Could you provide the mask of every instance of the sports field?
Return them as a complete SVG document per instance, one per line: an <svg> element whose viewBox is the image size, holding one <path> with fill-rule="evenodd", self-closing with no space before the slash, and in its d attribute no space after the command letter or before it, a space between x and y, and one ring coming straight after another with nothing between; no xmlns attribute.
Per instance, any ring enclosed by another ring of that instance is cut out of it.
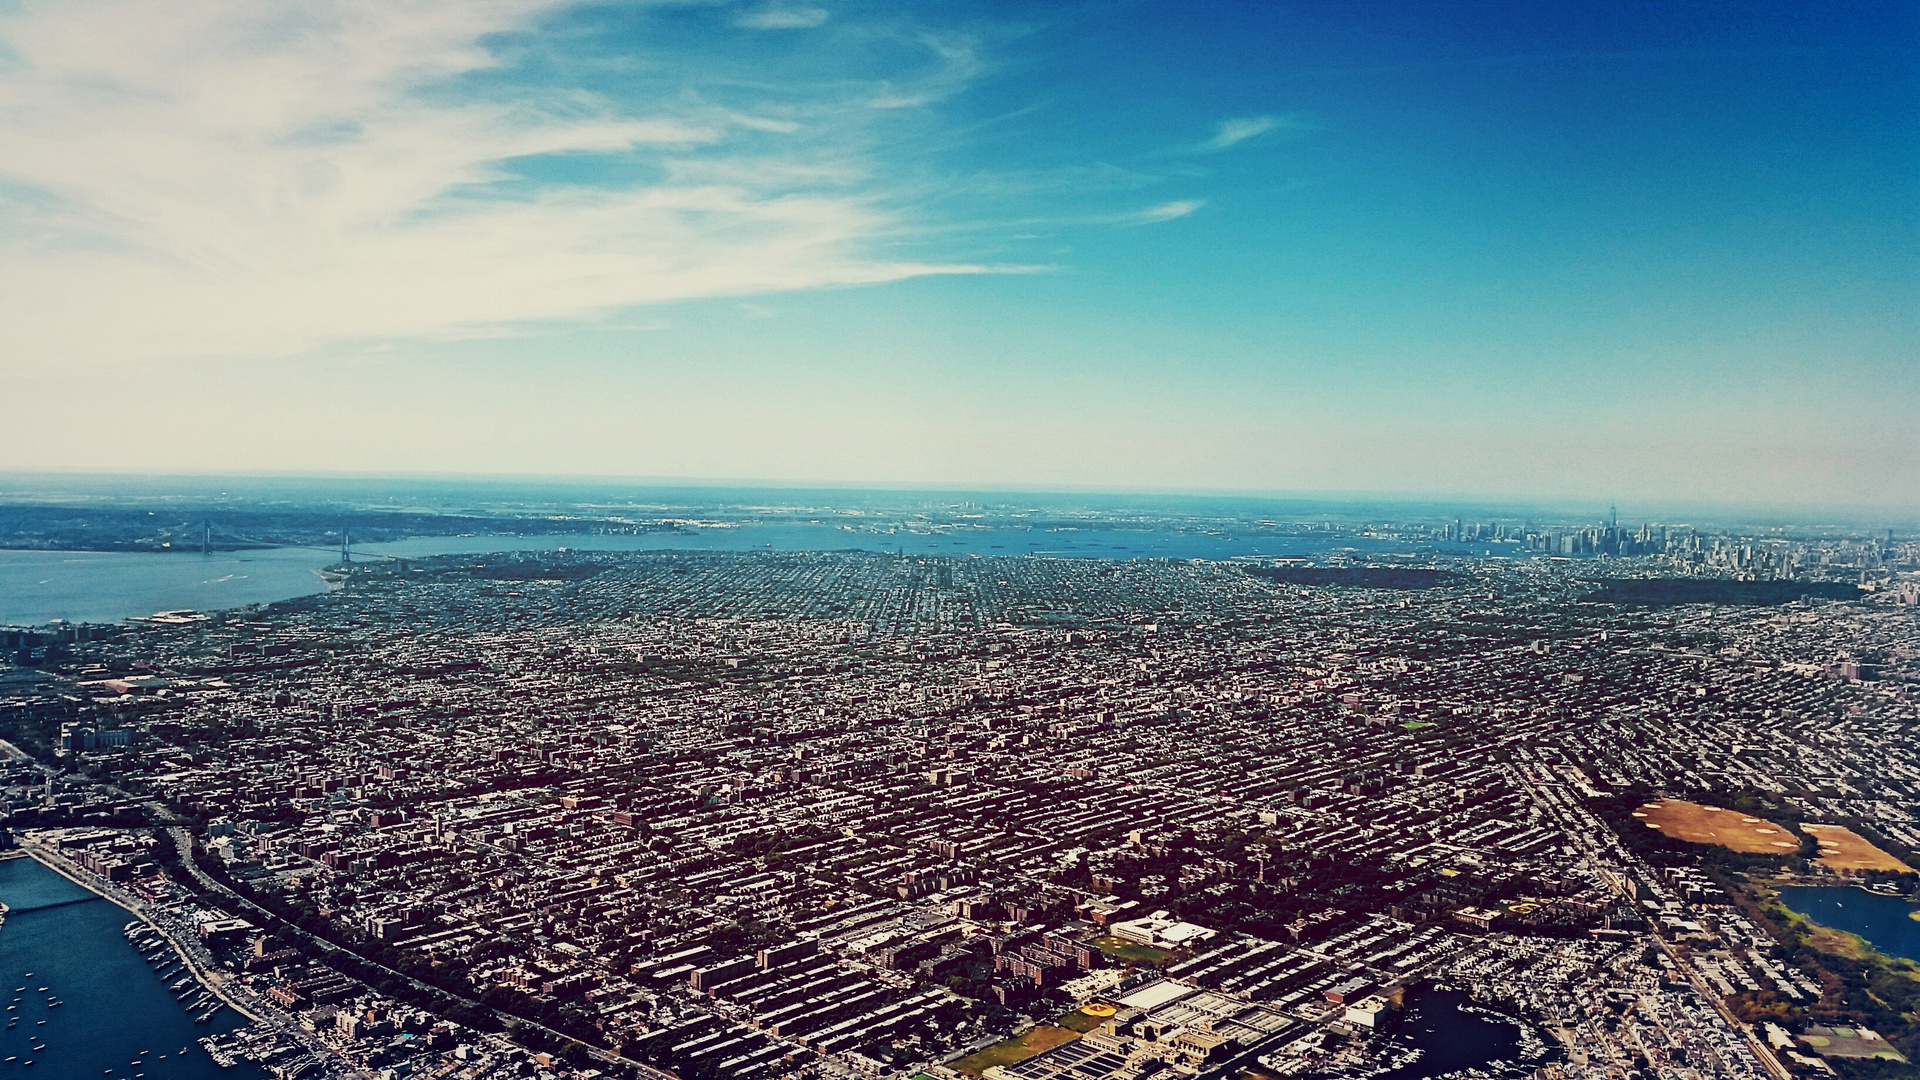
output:
<svg viewBox="0 0 1920 1080"><path fill-rule="evenodd" d="M1900 872L1911 872L1912 868L1874 846L1868 841L1844 826L1807 824L1802 827L1820 843L1819 863L1835 870L1878 870Z"/></svg>
<svg viewBox="0 0 1920 1080"><path fill-rule="evenodd" d="M1907 1061L1897 1049L1869 1031L1864 1036L1859 1028L1812 1026L1799 1039L1824 1057L1861 1059L1870 1058L1903 1063Z"/></svg>
<svg viewBox="0 0 1920 1080"><path fill-rule="evenodd" d="M986 1069L999 1065L1009 1065L1028 1059L1056 1046L1080 1038L1079 1033L1049 1024L1040 1024L1021 1034L949 1063L949 1067L968 1076L979 1077Z"/></svg>
<svg viewBox="0 0 1920 1080"><path fill-rule="evenodd" d="M1694 843L1715 844L1743 853L1789 854L1799 847L1799 839L1777 824L1736 811L1672 799L1643 805L1633 814L1648 825L1674 838Z"/></svg>
<svg viewBox="0 0 1920 1080"><path fill-rule="evenodd" d="M1113 958L1133 963L1156 967L1164 964L1175 955L1164 949L1132 942L1105 935L1092 943L1104 953Z"/></svg>
<svg viewBox="0 0 1920 1080"><path fill-rule="evenodd" d="M1068 1030L1083 1034L1091 1031L1116 1013L1113 1006L1102 1004L1094 1004L1067 1012L1053 1021L1054 1025Z"/></svg>

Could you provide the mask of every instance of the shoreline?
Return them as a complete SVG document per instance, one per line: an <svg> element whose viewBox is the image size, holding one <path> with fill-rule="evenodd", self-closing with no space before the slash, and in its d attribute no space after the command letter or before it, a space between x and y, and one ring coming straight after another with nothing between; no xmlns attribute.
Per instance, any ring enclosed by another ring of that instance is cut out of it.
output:
<svg viewBox="0 0 1920 1080"><path fill-rule="evenodd" d="M1843 939L1859 956L1837 951L1833 954L1858 962L1876 962L1894 969L1904 967L1920 967L1920 959L1890 952L1862 934L1823 922L1813 915L1790 906L1775 887L1765 894L1794 920ZM1881 899L1902 899L1875 892L1857 883L1852 886ZM1920 907L1910 906L1908 918L1920 921ZM1846 887L1843 885L1796 885L1788 887L1817 888Z"/></svg>
<svg viewBox="0 0 1920 1080"><path fill-rule="evenodd" d="M263 1019L228 995L208 969L165 928L149 915L137 898L128 899L116 894L122 890L98 886L77 868L61 865L65 860L45 852L23 847L15 857L28 857L98 897L118 906L158 933L179 959L183 967L201 987L250 1023L264 1023Z"/></svg>

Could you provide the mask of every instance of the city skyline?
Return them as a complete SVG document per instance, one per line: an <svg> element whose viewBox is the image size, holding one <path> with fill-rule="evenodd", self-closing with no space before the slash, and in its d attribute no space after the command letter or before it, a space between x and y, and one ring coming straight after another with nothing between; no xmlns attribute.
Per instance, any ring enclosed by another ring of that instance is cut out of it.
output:
<svg viewBox="0 0 1920 1080"><path fill-rule="evenodd" d="M11 470L632 476L902 487L1399 494L1911 510L1920 500L1913 314L1913 16L1897 8L1841 5L1295 6L866 6L745 4L228 7L208 2L146 12L107 5L20 5L0 14L0 270Z"/></svg>

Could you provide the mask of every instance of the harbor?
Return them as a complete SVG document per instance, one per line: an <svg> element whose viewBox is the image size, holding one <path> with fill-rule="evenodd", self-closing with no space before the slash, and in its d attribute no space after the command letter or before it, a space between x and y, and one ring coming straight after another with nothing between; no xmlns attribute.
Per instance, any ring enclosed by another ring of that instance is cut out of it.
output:
<svg viewBox="0 0 1920 1080"><path fill-rule="evenodd" d="M194 1016L195 1024L209 1024L227 1004L200 984L192 973L172 978L187 969L185 959L175 952L172 945L155 926L136 918L125 925L122 932L131 945L143 953L145 959L162 980L172 979L167 988Z"/></svg>
<svg viewBox="0 0 1920 1080"><path fill-rule="evenodd" d="M0 860L0 900L10 909L0 933L0 990L9 990L5 1026L0 1028L0 1071L31 1068L34 1076L65 1080L199 1080L210 1077L245 1078L265 1075L259 1067L239 1056L227 1064L204 1048L203 1039L225 1039L247 1021L201 985L180 953L154 927L32 858Z"/></svg>

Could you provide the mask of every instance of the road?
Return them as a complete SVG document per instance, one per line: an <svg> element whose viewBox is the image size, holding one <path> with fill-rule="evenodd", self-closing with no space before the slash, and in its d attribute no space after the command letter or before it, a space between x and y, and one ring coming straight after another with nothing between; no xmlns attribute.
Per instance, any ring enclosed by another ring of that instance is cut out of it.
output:
<svg viewBox="0 0 1920 1080"><path fill-rule="evenodd" d="M504 1026L509 1024L540 1031L560 1044L579 1041L564 1033L420 981L310 933L248 899L206 874L194 856L193 836L186 828L171 824L163 829L175 846L179 861L202 891L220 899L226 906L245 912L267 924L282 926L322 957L343 953L430 998L451 997L493 1016ZM232 1008L251 1019L267 1020L316 1054L336 1054L304 1029L274 1003L233 981L221 980L225 985L213 985L209 980L218 974L211 957L188 932L184 937L199 954L197 978ZM142 900L99 879L50 850L34 849L34 855L47 865L154 925L187 960L189 947L182 944L181 935L164 925ZM644 1080L680 1080L677 1074L588 1045L587 1049L599 1063L634 1070ZM0 754L33 766L49 777L57 772L8 741L0 740ZM178 816L155 799L141 803L157 822L175 822ZM135 798L119 788L96 782L98 786L122 798Z"/></svg>
<svg viewBox="0 0 1920 1080"><path fill-rule="evenodd" d="M1711 1004L1731 1030L1739 1036L1765 1072L1778 1080L1792 1080L1792 1074L1750 1028L1738 1020L1689 961L1658 932L1651 935L1661 951L1673 962L1676 971L1684 975L1700 997ZM1558 820L1562 834L1574 839L1590 867L1599 872L1602 879L1613 883L1620 894L1630 901L1635 900L1619 883L1615 871L1593 844L1582 822L1566 820L1561 799L1550 797L1540 789L1543 782L1535 779L1527 767L1514 770L1537 805L1550 808Z"/></svg>
<svg viewBox="0 0 1920 1080"><path fill-rule="evenodd" d="M322 1060L338 1061L338 1053L301 1027L299 1021L271 1001L222 971L218 962L196 937L197 929L172 914L72 863L54 849L37 843L29 836L21 846L44 865L119 906L155 929L168 943L197 982L218 999L253 1022L264 1024Z"/></svg>
<svg viewBox="0 0 1920 1080"><path fill-rule="evenodd" d="M541 1032L561 1044L580 1041L573 1037L522 1017L490 1007L481 1002L426 983L316 936L238 893L207 874L194 857L192 836L186 828L171 827L164 830L174 843L182 865L198 885L227 904L271 925L279 926L300 939L320 956L349 955L362 964L408 986L429 999L452 998L491 1015L504 1026L511 1025ZM681 1080L674 1073L588 1045L587 1049L600 1064L636 1070L644 1080Z"/></svg>

